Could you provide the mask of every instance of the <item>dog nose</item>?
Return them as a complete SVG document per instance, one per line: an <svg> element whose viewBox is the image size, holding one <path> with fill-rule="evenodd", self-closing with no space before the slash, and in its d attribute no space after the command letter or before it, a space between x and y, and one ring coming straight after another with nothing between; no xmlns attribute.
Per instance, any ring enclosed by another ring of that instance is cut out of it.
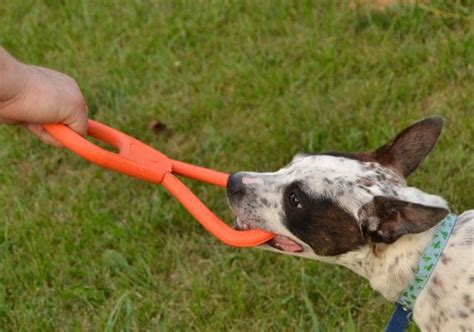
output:
<svg viewBox="0 0 474 332"><path fill-rule="evenodd" d="M230 197L241 196L245 193L245 186L243 182L242 183L243 174L239 172L237 173L231 174L228 179L227 186L227 192Z"/></svg>

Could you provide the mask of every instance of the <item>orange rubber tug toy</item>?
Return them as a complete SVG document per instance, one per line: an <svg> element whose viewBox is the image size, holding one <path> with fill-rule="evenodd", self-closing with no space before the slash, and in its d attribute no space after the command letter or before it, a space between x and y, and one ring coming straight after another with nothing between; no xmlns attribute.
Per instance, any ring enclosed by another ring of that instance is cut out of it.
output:
<svg viewBox="0 0 474 332"><path fill-rule="evenodd" d="M241 231L231 228L206 207L174 174L220 186L226 188L229 175L221 172L170 159L162 153L132 137L96 121L90 120L87 134L116 148L118 153L108 151L90 142L63 124L48 124L44 126L47 131L67 148L76 154L89 161L105 168L150 182L163 185L190 213L207 231L227 245L238 247L250 247L262 244L273 238L274 234L258 229Z"/></svg>

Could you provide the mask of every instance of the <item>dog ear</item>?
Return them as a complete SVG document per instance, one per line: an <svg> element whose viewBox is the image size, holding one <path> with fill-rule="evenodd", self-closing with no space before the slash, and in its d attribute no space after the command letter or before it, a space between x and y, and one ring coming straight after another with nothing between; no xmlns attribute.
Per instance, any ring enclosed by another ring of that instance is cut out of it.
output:
<svg viewBox="0 0 474 332"><path fill-rule="evenodd" d="M393 139L388 143L376 150L371 156L383 165L393 168L406 177L413 172L433 148L442 130L444 122L444 118L436 116L424 119L412 125L401 132Z"/></svg>
<svg viewBox="0 0 474 332"><path fill-rule="evenodd" d="M450 212L446 209L438 207L434 207L408 202L382 196L375 196L372 202L366 204L359 210L359 220L361 220L366 233L373 242L392 243L405 234L419 233L429 229L434 226L444 218Z"/></svg>

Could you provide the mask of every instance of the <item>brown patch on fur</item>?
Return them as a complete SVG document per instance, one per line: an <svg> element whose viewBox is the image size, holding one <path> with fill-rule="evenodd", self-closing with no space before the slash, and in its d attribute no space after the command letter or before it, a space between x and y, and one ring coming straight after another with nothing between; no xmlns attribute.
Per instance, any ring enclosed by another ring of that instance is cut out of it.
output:
<svg viewBox="0 0 474 332"><path fill-rule="evenodd" d="M443 253L440 258L441 262L446 265L452 260L452 259L448 257Z"/></svg>
<svg viewBox="0 0 474 332"><path fill-rule="evenodd" d="M375 179L370 177L360 177L362 178L358 178L355 182L355 184L360 186L363 187L370 187L374 185L375 183Z"/></svg>
<svg viewBox="0 0 474 332"><path fill-rule="evenodd" d="M428 289L428 293L433 300L433 303L437 303L440 299L439 295L438 294L434 292L434 291L431 287Z"/></svg>
<svg viewBox="0 0 474 332"><path fill-rule="evenodd" d="M383 243L371 243L371 246L372 252L376 257L380 257L383 252L384 252L388 245Z"/></svg>
<svg viewBox="0 0 474 332"><path fill-rule="evenodd" d="M465 319L469 317L469 314L465 312L461 311L459 311L459 317L463 319Z"/></svg>
<svg viewBox="0 0 474 332"><path fill-rule="evenodd" d="M464 304L466 307L470 307L472 303L471 298L469 294L464 294L463 297Z"/></svg>
<svg viewBox="0 0 474 332"><path fill-rule="evenodd" d="M286 218L285 223L290 231L296 236L311 247L316 254L324 256L334 256L354 250L368 242L364 236L359 227L358 221L350 214L331 200L326 198L316 198L307 196L299 187L297 182L286 188L284 197L288 196L287 192L292 192L297 194L301 203L304 208L296 208L291 206L288 200L284 200L284 209Z"/></svg>

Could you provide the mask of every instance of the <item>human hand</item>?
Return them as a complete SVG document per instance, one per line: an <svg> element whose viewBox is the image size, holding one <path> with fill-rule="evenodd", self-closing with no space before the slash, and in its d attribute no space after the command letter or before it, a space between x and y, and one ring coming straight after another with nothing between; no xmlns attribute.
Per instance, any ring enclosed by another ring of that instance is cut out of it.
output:
<svg viewBox="0 0 474 332"><path fill-rule="evenodd" d="M81 135L86 137L87 131L87 107L83 96L75 80L66 75L47 68L20 63L0 47L0 122L12 124L22 124L38 137L45 143L60 147L63 145L55 139L43 128L42 124L49 123L63 123Z"/></svg>

